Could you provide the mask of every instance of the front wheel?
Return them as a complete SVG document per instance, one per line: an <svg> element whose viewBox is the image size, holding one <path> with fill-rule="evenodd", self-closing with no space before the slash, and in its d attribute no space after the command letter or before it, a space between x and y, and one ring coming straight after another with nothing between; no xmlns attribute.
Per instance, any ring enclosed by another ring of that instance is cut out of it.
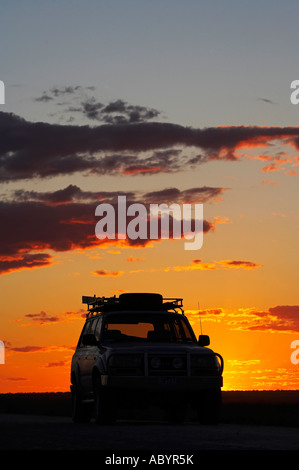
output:
<svg viewBox="0 0 299 470"><path fill-rule="evenodd" d="M115 416L108 395L106 390L102 387L100 377L96 376L94 382L94 403L95 405L94 410L95 420L97 424L113 424L115 420Z"/></svg>
<svg viewBox="0 0 299 470"><path fill-rule="evenodd" d="M90 421L91 417L90 412L87 405L82 402L82 399L81 394L77 386L72 384L71 388L72 404L72 419L74 423L87 423Z"/></svg>
<svg viewBox="0 0 299 470"><path fill-rule="evenodd" d="M218 424L220 418L221 408L221 388L207 390L203 393L202 393L199 399L200 401L197 406L197 410L198 420L201 424Z"/></svg>
<svg viewBox="0 0 299 470"><path fill-rule="evenodd" d="M165 413L166 420L167 420L169 424L181 424L185 421L186 413L186 407L184 404L180 403L172 404L171 403L166 406Z"/></svg>

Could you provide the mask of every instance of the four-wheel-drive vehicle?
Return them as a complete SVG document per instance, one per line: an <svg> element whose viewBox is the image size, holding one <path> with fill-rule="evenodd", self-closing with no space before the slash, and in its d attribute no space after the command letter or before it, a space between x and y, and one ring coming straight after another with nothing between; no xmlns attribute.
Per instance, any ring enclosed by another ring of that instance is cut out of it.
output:
<svg viewBox="0 0 299 470"><path fill-rule="evenodd" d="M217 423L220 411L223 364L222 357L207 347L210 342L208 335L200 335L198 341L183 310L182 298L163 298L161 294L143 293L126 293L116 297L82 297L82 302L88 305L88 313L71 364L71 385L73 413L73 422L88 422L93 415L97 423L114 422L118 408L134 406L141 409L147 406L158 405L164 409L169 422L183 422L187 405L196 408L198 419L201 423Z"/></svg>

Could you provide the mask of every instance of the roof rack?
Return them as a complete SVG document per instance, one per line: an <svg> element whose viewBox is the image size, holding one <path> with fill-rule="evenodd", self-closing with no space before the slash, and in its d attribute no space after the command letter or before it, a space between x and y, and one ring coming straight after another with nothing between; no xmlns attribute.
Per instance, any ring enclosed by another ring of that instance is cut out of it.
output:
<svg viewBox="0 0 299 470"><path fill-rule="evenodd" d="M119 297L114 296L110 297L82 296L82 303L87 305L88 312L87 317L97 314L112 311L126 311L130 310L149 311L147 310L156 311L173 311L177 314L179 310L184 316L183 305L183 298L163 298L163 296L159 294L145 293L126 293L124 294L120 294Z"/></svg>

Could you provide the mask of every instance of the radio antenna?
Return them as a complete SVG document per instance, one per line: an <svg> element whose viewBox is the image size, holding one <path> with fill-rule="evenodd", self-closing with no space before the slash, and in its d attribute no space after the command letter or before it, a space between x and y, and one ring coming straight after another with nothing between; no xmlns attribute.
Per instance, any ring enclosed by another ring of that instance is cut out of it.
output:
<svg viewBox="0 0 299 470"><path fill-rule="evenodd" d="M198 303L198 311L200 323L200 328L201 334L202 336L202 326L200 313L199 302Z"/></svg>

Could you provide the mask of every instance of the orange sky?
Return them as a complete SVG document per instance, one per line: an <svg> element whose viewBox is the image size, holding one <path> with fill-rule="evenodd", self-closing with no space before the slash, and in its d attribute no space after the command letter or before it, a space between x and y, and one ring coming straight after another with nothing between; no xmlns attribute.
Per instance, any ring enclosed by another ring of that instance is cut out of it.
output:
<svg viewBox="0 0 299 470"><path fill-rule="evenodd" d="M69 391L70 360L84 321L85 306L81 304L81 295L113 295L125 291L145 291L159 292L166 296L183 296L186 313L197 335L202 331L210 335L212 348L224 357L224 390L250 390L297 389L298 366L291 363L291 342L297 339L298 307L274 307L280 304L284 305L292 292L289 282L284 283L270 274L273 267L247 261L232 264L226 260L210 258L200 260L197 255L204 255L206 246L216 233L205 235L203 248L197 252L184 252L181 241L164 241L147 248L123 248L111 247L63 253L54 253L54 263L48 267L15 271L1 277L3 297L1 323L6 349L5 365L0 366L2 392L28 392ZM197 306L199 302L201 313L201 328ZM274 302L268 303L272 296ZM278 283L282 288L277 291ZM97 269L102 275L96 274Z"/></svg>

